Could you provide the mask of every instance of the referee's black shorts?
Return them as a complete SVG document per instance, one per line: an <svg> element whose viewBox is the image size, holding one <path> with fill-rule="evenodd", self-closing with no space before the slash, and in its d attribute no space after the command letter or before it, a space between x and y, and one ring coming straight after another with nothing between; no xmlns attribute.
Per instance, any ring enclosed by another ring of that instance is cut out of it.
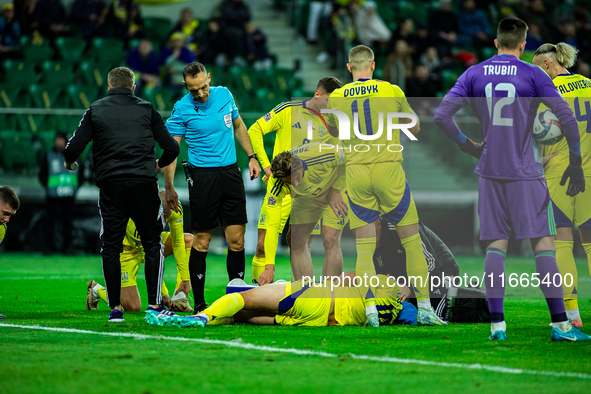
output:
<svg viewBox="0 0 591 394"><path fill-rule="evenodd" d="M215 229L220 224L224 227L231 225L247 224L246 202L245 193L241 172L237 165L233 164L228 166L208 168L198 167L191 167L191 175L194 183L193 187L189 187L189 197L191 212L191 227L193 232Z"/></svg>

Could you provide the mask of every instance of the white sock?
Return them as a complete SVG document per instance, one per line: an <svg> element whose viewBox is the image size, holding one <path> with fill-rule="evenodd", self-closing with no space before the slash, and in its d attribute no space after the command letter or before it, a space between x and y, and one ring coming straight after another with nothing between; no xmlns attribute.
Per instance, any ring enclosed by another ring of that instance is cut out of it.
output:
<svg viewBox="0 0 591 394"><path fill-rule="evenodd" d="M432 309L431 303L429 299L425 299L423 300L418 300L417 303L418 308Z"/></svg>
<svg viewBox="0 0 591 394"><path fill-rule="evenodd" d="M372 313L378 314L377 309L375 305L365 306L366 316Z"/></svg>
<svg viewBox="0 0 591 394"><path fill-rule="evenodd" d="M569 332L572 328L572 327L568 321L562 321L564 322L552 323L551 324L552 326L557 328L561 331L567 333L565 332Z"/></svg>
<svg viewBox="0 0 591 394"><path fill-rule="evenodd" d="M567 318L572 321L578 318L580 318L579 308L574 308L576 309L568 310L566 312Z"/></svg>
<svg viewBox="0 0 591 394"><path fill-rule="evenodd" d="M501 321L503 322L493 323L491 323L491 334L494 334L495 331L506 331L506 325L505 321Z"/></svg>
<svg viewBox="0 0 591 394"><path fill-rule="evenodd" d="M195 315L202 318L206 320L207 323L209 323L209 318L207 314L203 313L198 313L200 314Z"/></svg>
<svg viewBox="0 0 591 394"><path fill-rule="evenodd" d="M103 288L103 286L97 283L92 289L93 295L96 297L98 297L98 292L97 292L98 290Z"/></svg>

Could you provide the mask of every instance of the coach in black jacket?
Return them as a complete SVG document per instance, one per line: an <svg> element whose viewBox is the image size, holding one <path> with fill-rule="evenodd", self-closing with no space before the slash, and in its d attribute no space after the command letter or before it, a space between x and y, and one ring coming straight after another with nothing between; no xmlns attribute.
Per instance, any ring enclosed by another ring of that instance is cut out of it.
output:
<svg viewBox="0 0 591 394"><path fill-rule="evenodd" d="M135 78L133 71L125 67L117 67L108 73L108 95L92 104L83 117L77 130L67 144L64 154L66 168L71 169L71 165L84 150L88 143L93 139L93 153L96 182L100 189L99 206L102 223L101 233L103 269L111 311L109 322L123 322L122 308L120 300L121 282L120 254L122 250L122 243L129 217L135 222L145 253L145 273L150 309L163 309L161 289L163 270L163 249L160 236L163 226L161 205L158 193L157 173L162 172L162 168L172 163L179 153L178 145L168 132L159 113L154 110L151 103L134 96ZM154 140L164 151L159 160L155 159Z"/></svg>

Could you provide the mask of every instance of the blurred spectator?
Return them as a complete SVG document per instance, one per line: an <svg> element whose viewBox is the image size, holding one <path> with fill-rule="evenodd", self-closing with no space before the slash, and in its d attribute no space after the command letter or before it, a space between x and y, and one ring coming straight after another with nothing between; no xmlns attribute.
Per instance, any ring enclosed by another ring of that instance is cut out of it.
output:
<svg viewBox="0 0 591 394"><path fill-rule="evenodd" d="M590 64L586 62L579 59L576 64L575 73L578 74L585 76L583 77L591 78L591 69Z"/></svg>
<svg viewBox="0 0 591 394"><path fill-rule="evenodd" d="M177 32L171 35L166 46L162 50L160 57L160 65L164 67L167 84L175 90L175 96L184 87L183 80L183 70L186 65L197 60L195 54L184 45L184 37L183 33Z"/></svg>
<svg viewBox="0 0 591 394"><path fill-rule="evenodd" d="M1 7L0 26L0 61L5 59L22 57L19 47L19 42L21 33L20 30L20 25L15 17L14 4L6 4Z"/></svg>
<svg viewBox="0 0 591 394"><path fill-rule="evenodd" d="M37 0L15 0L15 10L17 19L21 27L21 31L22 35L31 35L39 30L39 10L37 4Z"/></svg>
<svg viewBox="0 0 591 394"><path fill-rule="evenodd" d="M394 50L389 54L384 67L384 79L387 81L397 85L405 92L406 79L412 76L413 66L412 58L410 56L408 44L403 40L398 40L395 44Z"/></svg>
<svg viewBox="0 0 591 394"><path fill-rule="evenodd" d="M452 9L452 4L451 0L439 0L439 9L434 10L430 13L429 20L429 28L433 33L438 51L443 56L449 56L451 53L451 47L457 42L459 28L457 16Z"/></svg>
<svg viewBox="0 0 591 394"><path fill-rule="evenodd" d="M403 19L392 33L386 49L388 53L393 52L395 44L398 40L402 40L406 41L410 48L414 48L414 44L417 39L416 35L414 33L414 28L415 26L413 20L409 18Z"/></svg>
<svg viewBox="0 0 591 394"><path fill-rule="evenodd" d="M337 64L343 64L347 63L347 54L352 42L355 37L355 32L352 21L349 15L347 7L342 5L334 4L332 12L329 21L329 29L332 38L331 42L326 49L331 58L331 68L336 68Z"/></svg>
<svg viewBox="0 0 591 394"><path fill-rule="evenodd" d="M251 13L249 7L245 4L243 0L223 0L218 7L217 14L224 29L233 28L244 31L246 23L248 23L251 19Z"/></svg>
<svg viewBox="0 0 591 394"><path fill-rule="evenodd" d="M44 36L51 39L68 34L69 27L68 26L68 17L64 5L61 0L39 0L37 7L38 11L39 31Z"/></svg>
<svg viewBox="0 0 591 394"><path fill-rule="evenodd" d="M86 39L90 39L97 36L104 36L105 34L104 23L106 14L108 10L105 0L76 0L72 6L71 15L71 19L73 23Z"/></svg>
<svg viewBox="0 0 591 394"><path fill-rule="evenodd" d="M106 23L112 27L114 36L127 42L131 39L144 37L143 36L142 28L143 24L139 6L134 0L113 0L107 14Z"/></svg>
<svg viewBox="0 0 591 394"><path fill-rule="evenodd" d="M64 150L68 141L67 134L63 132L57 132L55 138L54 143L54 147L46 154L44 159L41 163L38 176L41 183L46 188L46 207L47 211L46 220L46 242L44 250L44 254L50 254L56 252L69 253L72 242L72 221L75 196L82 179L79 178L81 172L80 168L75 171L67 170L64 166ZM57 223L61 223L62 232L59 234L56 227ZM61 247L58 247L58 233L62 239Z"/></svg>
<svg viewBox="0 0 591 394"><path fill-rule="evenodd" d="M578 49L578 44L576 31L575 24L573 21L568 20L563 22L559 25L560 37L558 41L566 43Z"/></svg>
<svg viewBox="0 0 591 394"><path fill-rule="evenodd" d="M136 95L140 96L142 88L156 86L160 84L160 73L157 55L154 50L151 41L146 39L142 39L137 47L134 48L128 53L127 64L136 74Z"/></svg>
<svg viewBox="0 0 591 394"><path fill-rule="evenodd" d="M439 83L431 77L427 68L424 65L420 64L415 68L413 77L408 79L405 94L409 97L436 97L437 93L439 90Z"/></svg>
<svg viewBox="0 0 591 394"><path fill-rule="evenodd" d="M179 32L183 34L185 42L185 44L191 51L196 52L197 48L197 37L199 24L199 20L195 18L191 9L187 7L182 9L180 13L179 20L175 24L172 29L172 33Z"/></svg>
<svg viewBox="0 0 591 394"><path fill-rule="evenodd" d="M202 34L198 35L198 40L197 57L201 63L208 64L214 64L222 66L230 65L234 63L240 47L244 40L242 36L236 37L235 33L222 30L218 18L213 17L208 20L208 29Z"/></svg>
<svg viewBox="0 0 591 394"><path fill-rule="evenodd" d="M540 27L538 23L534 21L527 22L529 29L527 33L526 43L525 50L528 51L536 51L540 46L546 42L541 35L540 31Z"/></svg>
<svg viewBox="0 0 591 394"><path fill-rule="evenodd" d="M489 23L484 12L476 8L474 0L463 0L461 8L457 15L459 31L458 44L477 48L481 48L485 46L490 46L492 42L491 31Z"/></svg>
<svg viewBox="0 0 591 394"><path fill-rule="evenodd" d="M542 0L526 0L526 6L519 11L519 16L528 23L535 22L539 25L541 35L545 42L554 42L557 36L556 23L551 13L546 8Z"/></svg>
<svg viewBox="0 0 591 394"><path fill-rule="evenodd" d="M251 21L246 24L246 37L245 35L246 43L246 59L248 63L258 70L268 69L268 68L272 67L272 60L267 47L266 44L267 39L265 34Z"/></svg>
<svg viewBox="0 0 591 394"><path fill-rule="evenodd" d="M332 8L332 2L329 0L312 0L309 4L309 10L307 28L306 37L308 42L315 45L318 41L318 37L319 27L323 18L327 18L331 14Z"/></svg>
<svg viewBox="0 0 591 394"><path fill-rule="evenodd" d="M363 45L378 47L385 45L389 40L392 34L377 12L377 6L375 2L367 0L362 6L355 7L356 9L354 16L355 27L358 39Z"/></svg>
<svg viewBox="0 0 591 394"><path fill-rule="evenodd" d="M434 79L439 79L441 71L441 64L436 48L431 46L426 49L420 58L420 64L426 67L430 77ZM416 75L416 69L415 72Z"/></svg>

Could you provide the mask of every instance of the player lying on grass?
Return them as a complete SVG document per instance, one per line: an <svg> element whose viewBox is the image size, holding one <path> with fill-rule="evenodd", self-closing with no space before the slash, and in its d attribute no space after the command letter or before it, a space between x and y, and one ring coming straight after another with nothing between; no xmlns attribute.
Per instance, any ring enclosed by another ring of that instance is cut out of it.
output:
<svg viewBox="0 0 591 394"><path fill-rule="evenodd" d="M251 126L248 131L255 152L265 173L265 182L271 177L271 163L265 151L264 146L263 136L272 132L276 133L273 151L273 157L296 146L311 142L325 143L334 145L340 142L327 132L325 121L320 111L326 107L327 99L332 91L343 85L336 77L326 77L319 80L313 97L309 100L299 100L280 103ZM271 228L281 232L292 212L291 206L292 202L290 193L283 197L280 207L276 202L274 196L269 194L269 189L264 198L258 224L258 239L256 252L252 262L252 282L261 285L274 282L275 257L279 235L274 233L267 236L267 229ZM342 271L342 255L340 245L340 239L345 220L336 217L329 207L324 213L322 222L314 230L313 235L321 234L326 254L323 275L339 275ZM271 223L267 210L270 205L275 211L273 217L279 223ZM312 124L312 138L309 134L308 123Z"/></svg>
<svg viewBox="0 0 591 394"><path fill-rule="evenodd" d="M177 265L177 276L176 289L172 298L163 280L162 287L163 301L165 306L173 311L188 312L192 311L188 298L191 288L188 267L188 257L192 243L193 235L183 232L183 211L181 203L178 204L178 212L171 210L165 200L165 192L161 192L160 196L163 202L164 216L170 227L170 232L162 232L161 236L164 247L164 258L174 254ZM126 230L126 234L123 241L123 251L121 255L121 302L125 311L141 311L141 300L137 286L137 275L140 264L144 263L144 251L134 223L130 218ZM88 310L96 310L100 299L108 303L106 289L95 281L91 280L88 284L86 304Z"/></svg>
<svg viewBox="0 0 591 394"><path fill-rule="evenodd" d="M291 282L275 283L257 287L243 292L226 294L202 312L194 316L173 316L159 315L150 311L146 312L146 321L151 324L162 325L173 325L181 327L204 327L208 325L232 324L238 322L262 325L308 326L363 326L366 322L364 299L369 288L361 281L346 280L343 276L355 276L352 271L330 283L314 284L300 280ZM377 275L379 282L376 288L375 300L381 326L392 324L402 309L402 303L411 291L407 287L399 288L394 280L383 275ZM363 285L358 287L350 285L357 282Z"/></svg>

